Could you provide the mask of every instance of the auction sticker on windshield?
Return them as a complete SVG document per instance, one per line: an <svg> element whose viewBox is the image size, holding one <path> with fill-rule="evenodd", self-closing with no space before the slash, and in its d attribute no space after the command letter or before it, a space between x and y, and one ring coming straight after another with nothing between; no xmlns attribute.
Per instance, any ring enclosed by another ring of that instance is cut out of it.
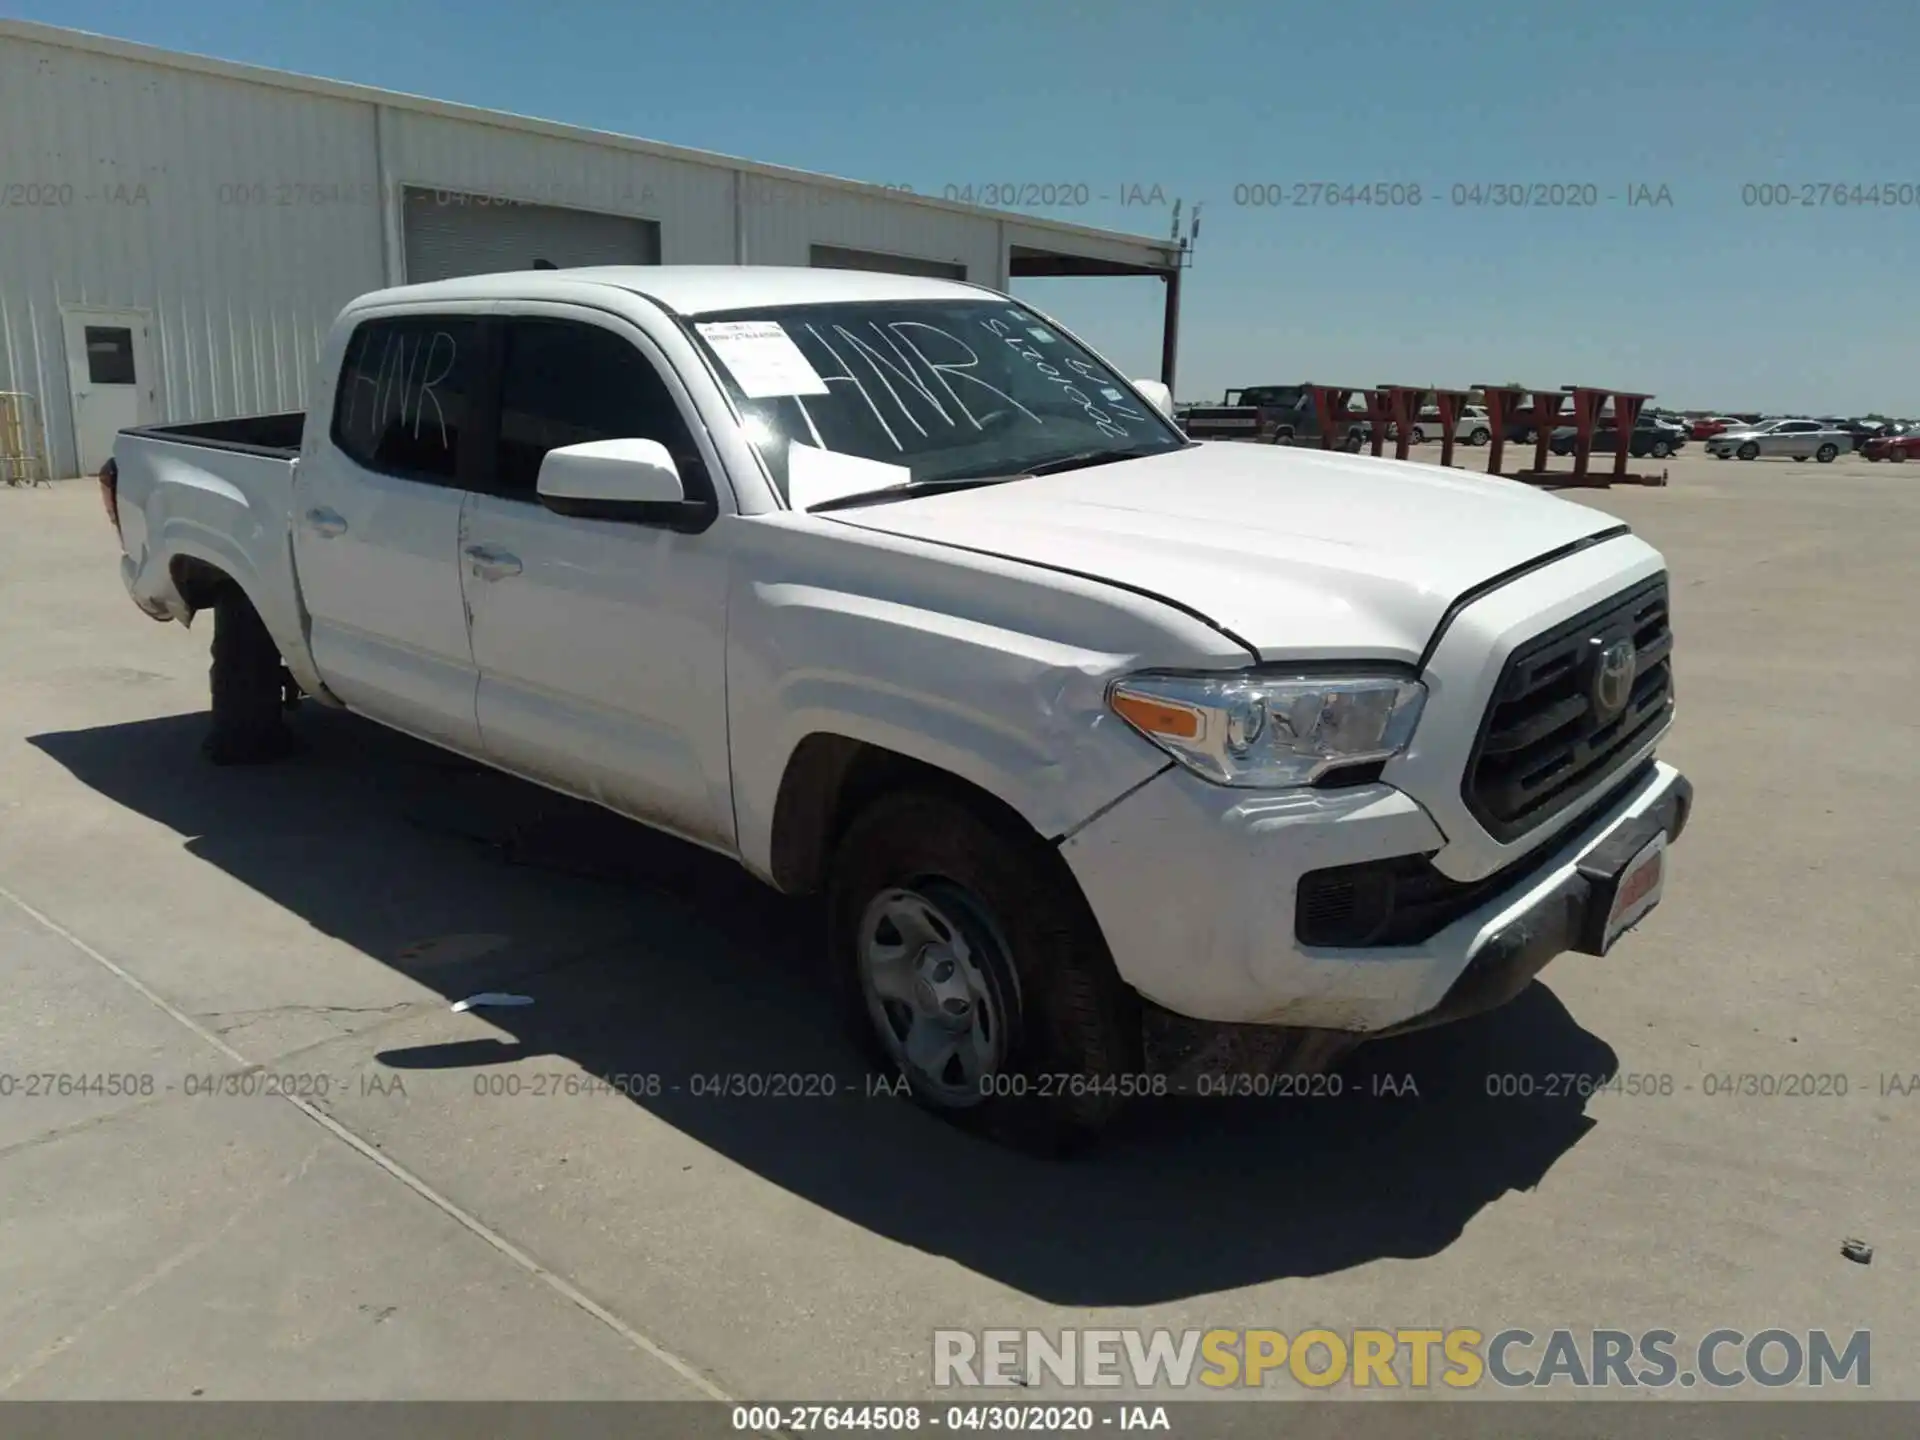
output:
<svg viewBox="0 0 1920 1440"><path fill-rule="evenodd" d="M780 324L770 321L732 321L700 324L696 327L749 399L830 394L829 388Z"/></svg>

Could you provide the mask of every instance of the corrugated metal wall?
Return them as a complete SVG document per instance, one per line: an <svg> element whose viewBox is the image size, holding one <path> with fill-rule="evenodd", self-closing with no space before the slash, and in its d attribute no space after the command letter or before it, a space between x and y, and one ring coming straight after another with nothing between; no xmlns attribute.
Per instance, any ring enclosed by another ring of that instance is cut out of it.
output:
<svg viewBox="0 0 1920 1440"><path fill-rule="evenodd" d="M661 224L661 263L730 263L733 258L733 178L730 170L676 161L603 145L413 111L383 108L381 131L390 183L653 219Z"/></svg>
<svg viewBox="0 0 1920 1440"><path fill-rule="evenodd" d="M630 216L658 222L661 262L808 265L815 243L962 264L975 281L1005 286L1008 221L972 215L566 136L216 73L169 64L0 31L0 388L38 396L52 473L71 474L76 466L61 306L84 305L143 310L151 317L160 424L301 408L331 318L353 296L406 278L399 194L408 185Z"/></svg>
<svg viewBox="0 0 1920 1440"><path fill-rule="evenodd" d="M297 408L332 317L354 295L381 283L383 273L372 107L0 36L0 183L17 188L0 196L0 389L28 390L40 398L52 474L71 474L76 467L60 306L81 304L145 310L151 316L159 420L176 421Z"/></svg>
<svg viewBox="0 0 1920 1440"><path fill-rule="evenodd" d="M882 196L845 192L748 174L742 176L742 216L747 264L807 266L813 243L965 264L969 278L979 283L1000 284L1003 279L998 221L992 217L968 215L889 201Z"/></svg>

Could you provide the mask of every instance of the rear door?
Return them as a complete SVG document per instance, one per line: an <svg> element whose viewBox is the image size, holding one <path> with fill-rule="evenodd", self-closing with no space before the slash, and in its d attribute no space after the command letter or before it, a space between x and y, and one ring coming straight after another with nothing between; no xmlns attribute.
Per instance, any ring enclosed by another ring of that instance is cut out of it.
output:
<svg viewBox="0 0 1920 1440"><path fill-rule="evenodd" d="M497 437L467 517L463 556L474 660L479 672L478 719L485 755L498 764L730 853L735 844L726 716L725 657L729 566L722 524L691 533L659 525L563 516L538 503L535 481L547 450L598 439L658 439L674 456L689 498L715 502L710 469L718 460L695 442L700 426L685 388L642 330L617 316L584 307L530 303L502 305Z"/></svg>
<svg viewBox="0 0 1920 1440"><path fill-rule="evenodd" d="M467 632L459 558L466 471L473 463L476 382L483 373L484 314L491 304L461 312L405 312L363 320L348 341L325 440L308 445L296 472L293 535L301 594L311 616L311 646L317 668L330 689L353 709L410 733L472 754L480 747L474 704L476 679Z"/></svg>

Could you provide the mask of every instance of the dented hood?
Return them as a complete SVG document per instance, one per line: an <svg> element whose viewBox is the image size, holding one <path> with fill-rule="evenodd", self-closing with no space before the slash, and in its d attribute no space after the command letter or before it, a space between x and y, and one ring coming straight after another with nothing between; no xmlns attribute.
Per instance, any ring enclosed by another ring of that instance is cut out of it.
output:
<svg viewBox="0 0 1920 1440"><path fill-rule="evenodd" d="M1451 603L1478 585L1598 534L1622 528L1618 519L1524 485L1422 464L1334 452L1225 442L970 490L834 511L834 521L1086 575L1159 596L1205 618L1267 659L1418 659Z"/></svg>

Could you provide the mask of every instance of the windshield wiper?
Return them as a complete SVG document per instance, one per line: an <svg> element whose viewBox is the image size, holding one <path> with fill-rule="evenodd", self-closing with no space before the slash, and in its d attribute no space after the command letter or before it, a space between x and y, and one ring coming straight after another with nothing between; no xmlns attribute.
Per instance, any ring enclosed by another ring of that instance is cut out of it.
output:
<svg viewBox="0 0 1920 1440"><path fill-rule="evenodd" d="M1149 446L1109 447L1076 452L1027 467L1022 473L1029 477L1041 476L1162 453L1171 453L1170 448L1157 444Z"/></svg>
<svg viewBox="0 0 1920 1440"><path fill-rule="evenodd" d="M806 507L807 513L818 513L899 499L914 498L937 493L946 493L1001 483L1019 477L1006 475L991 475L975 477L932 478L840 496Z"/></svg>

